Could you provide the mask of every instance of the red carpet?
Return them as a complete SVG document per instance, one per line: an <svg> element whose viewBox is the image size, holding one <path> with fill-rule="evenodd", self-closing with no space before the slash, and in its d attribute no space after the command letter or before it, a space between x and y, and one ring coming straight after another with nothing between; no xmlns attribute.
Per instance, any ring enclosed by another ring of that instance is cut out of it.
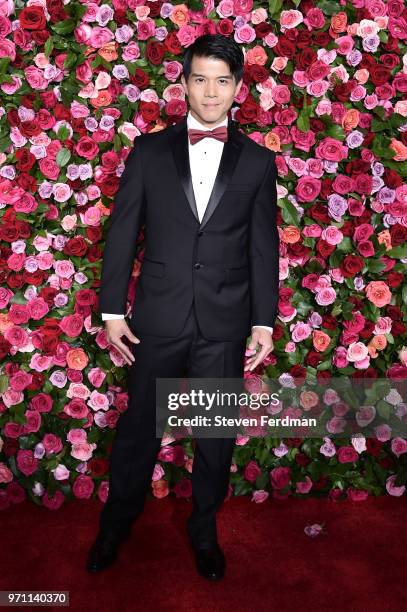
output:
<svg viewBox="0 0 407 612"><path fill-rule="evenodd" d="M382 612L407 609L406 569L407 563L406 496L399 498L383 496L358 503L347 501L334 502L315 498L304 499L272 500L256 505L247 497L233 498L224 503L218 517L219 540L225 552L227 563L225 579L218 583L210 583L197 574L184 529L185 520L190 513L190 503L180 499L148 500L144 513L134 525L132 538L122 546L115 565L97 575L87 574L84 568L87 551L97 532L97 520L102 503L98 501L74 501L54 513L25 502L0 513L2 524L0 590L70 590L70 610L109 612L152 611L203 612L300 611ZM304 526L314 523L325 523L326 534L311 538L304 533Z"/></svg>

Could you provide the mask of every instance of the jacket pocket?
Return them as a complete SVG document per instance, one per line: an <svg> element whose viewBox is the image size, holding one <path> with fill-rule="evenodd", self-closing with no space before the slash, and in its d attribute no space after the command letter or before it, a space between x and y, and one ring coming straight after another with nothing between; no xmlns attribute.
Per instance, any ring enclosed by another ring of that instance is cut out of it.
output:
<svg viewBox="0 0 407 612"><path fill-rule="evenodd" d="M151 260L144 257L141 268L141 273L145 272L145 274L157 277L165 277L165 263Z"/></svg>
<svg viewBox="0 0 407 612"><path fill-rule="evenodd" d="M237 267L231 267L225 269L226 277L226 282L230 283L247 280L249 277L249 264L245 264Z"/></svg>

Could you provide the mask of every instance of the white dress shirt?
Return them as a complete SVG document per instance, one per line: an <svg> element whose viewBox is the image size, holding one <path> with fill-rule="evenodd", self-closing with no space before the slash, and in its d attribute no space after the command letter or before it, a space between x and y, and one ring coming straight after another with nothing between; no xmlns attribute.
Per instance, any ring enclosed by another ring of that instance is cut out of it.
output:
<svg viewBox="0 0 407 612"><path fill-rule="evenodd" d="M190 167L193 187L198 213L199 221L202 221L216 177L223 149L224 143L214 138L204 138L193 145L188 140ZM214 129L201 124L189 111L187 118L187 127L196 129L207 130ZM102 313L102 320L124 318L124 315ZM227 126L228 122L228 116L221 123L213 127ZM273 328L268 326L254 325L252 327L262 327L272 332Z"/></svg>

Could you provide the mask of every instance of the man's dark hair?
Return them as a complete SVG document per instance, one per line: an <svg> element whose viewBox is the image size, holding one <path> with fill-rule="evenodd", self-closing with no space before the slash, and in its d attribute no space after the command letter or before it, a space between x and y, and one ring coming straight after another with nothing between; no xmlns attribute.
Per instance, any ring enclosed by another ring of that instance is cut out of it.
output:
<svg viewBox="0 0 407 612"><path fill-rule="evenodd" d="M236 83L240 81L243 75L244 65L244 56L241 47L232 39L220 34L206 34L197 38L185 51L183 61L183 74L187 81L191 71L192 60L193 56L216 58L225 61L228 65Z"/></svg>

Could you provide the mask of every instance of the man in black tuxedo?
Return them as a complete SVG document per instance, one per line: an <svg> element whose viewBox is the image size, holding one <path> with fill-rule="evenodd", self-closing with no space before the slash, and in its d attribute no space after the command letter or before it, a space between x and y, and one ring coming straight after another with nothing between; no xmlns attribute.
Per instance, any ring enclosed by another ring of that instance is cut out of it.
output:
<svg viewBox="0 0 407 612"><path fill-rule="evenodd" d="M279 282L279 236L276 222L277 204L275 153L259 145L237 129L227 115L242 85L244 57L238 44L223 35L204 35L197 39L185 52L182 81L190 107L187 118L162 130L138 136L126 161L115 202L104 253L99 305L106 327L108 341L119 350L130 367L128 380L129 406L119 419L111 454L108 499L101 513L98 537L90 549L87 565L88 571L97 571L111 564L115 558L119 545L129 534L132 522L142 512L161 442L155 431L155 380L161 377L243 378L245 370L253 370L272 349L272 330L277 313ZM193 508L187 523L187 529L199 572L208 579L219 579L224 575L225 559L217 539L216 514L226 495L235 440L231 438L196 438L192 476ZM125 322L128 282L133 266L139 229L145 223L145 251L129 326ZM250 349L260 348L259 352L244 363L246 340L251 335ZM122 339L124 335L133 345L128 346Z"/></svg>

